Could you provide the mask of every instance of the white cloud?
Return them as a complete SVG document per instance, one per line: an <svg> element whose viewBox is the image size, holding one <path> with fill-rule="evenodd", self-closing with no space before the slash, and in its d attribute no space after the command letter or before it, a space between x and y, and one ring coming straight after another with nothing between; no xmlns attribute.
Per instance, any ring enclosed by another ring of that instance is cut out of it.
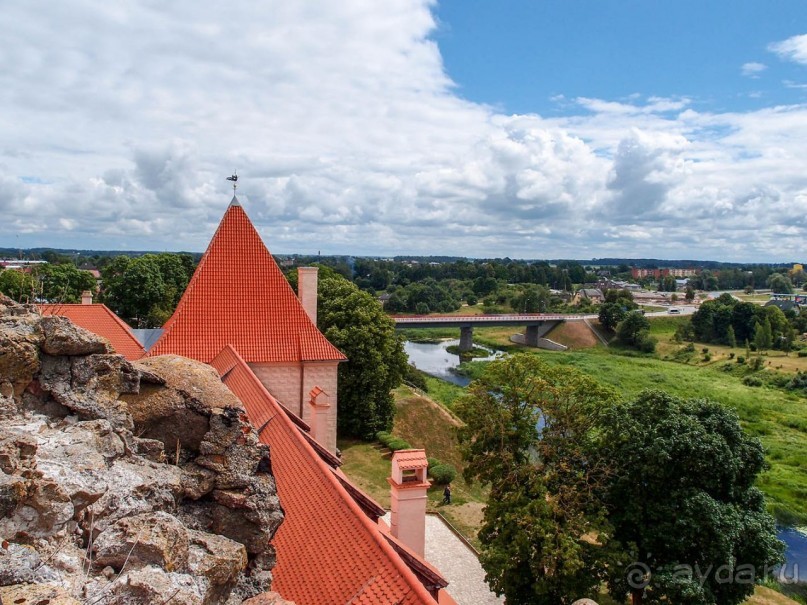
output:
<svg viewBox="0 0 807 605"><path fill-rule="evenodd" d="M145 5L72 3L45 11L24 0L8 0L0 26L0 122L4 139L0 151L0 245L46 245L74 247L202 250L231 198L226 176L238 169L241 201L273 251L372 254L414 253L557 258L615 255L789 260L800 255L807 230L807 179L803 171L802 143L807 137L807 106L775 107L747 113L703 113L688 97L556 98L580 114L549 119L536 115L507 115L457 97L432 36L435 26L432 0L348 0L330 3L232 2L225 9L210 1Z"/></svg>
<svg viewBox="0 0 807 605"><path fill-rule="evenodd" d="M759 78L760 74L767 69L767 65L761 63L755 62L749 62L741 65L741 73L743 76L755 79Z"/></svg>
<svg viewBox="0 0 807 605"><path fill-rule="evenodd" d="M807 34L797 35L778 42L768 45L769 50L777 54L780 58L802 64L807 66Z"/></svg>

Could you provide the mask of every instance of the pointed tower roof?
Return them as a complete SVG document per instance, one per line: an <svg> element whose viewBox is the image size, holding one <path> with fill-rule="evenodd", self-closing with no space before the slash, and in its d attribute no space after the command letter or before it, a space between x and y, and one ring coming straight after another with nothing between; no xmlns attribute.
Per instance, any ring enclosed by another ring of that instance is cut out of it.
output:
<svg viewBox="0 0 807 605"><path fill-rule="evenodd" d="M246 362L341 361L346 358L319 331L310 319L237 199L233 198L174 313L164 327L165 332L149 352L150 356L172 353L196 359L208 363L228 344L236 347Z"/></svg>

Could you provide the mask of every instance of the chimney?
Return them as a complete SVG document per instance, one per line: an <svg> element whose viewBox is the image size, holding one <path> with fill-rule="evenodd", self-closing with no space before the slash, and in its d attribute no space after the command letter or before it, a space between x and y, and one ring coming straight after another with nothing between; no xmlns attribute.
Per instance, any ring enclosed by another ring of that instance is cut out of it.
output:
<svg viewBox="0 0 807 605"><path fill-rule="evenodd" d="M84 290L81 295L81 305L89 305L93 304L93 293L89 290Z"/></svg>
<svg viewBox="0 0 807 605"><path fill-rule="evenodd" d="M391 488L391 533L417 554L424 557L425 547L425 519L427 500L427 491L430 485L427 479L428 464L424 449L395 451L392 460L392 476L388 478Z"/></svg>
<svg viewBox="0 0 807 605"><path fill-rule="evenodd" d="M322 445L332 451L335 449L335 445L326 442L330 433L328 429L328 423L331 405L330 398L326 392L322 390L318 385L311 390L309 403L311 410L310 420L311 436Z"/></svg>
<svg viewBox="0 0 807 605"><path fill-rule="evenodd" d="M298 267L298 297L304 309L315 326L317 323L317 299L318 277L318 268L314 267Z"/></svg>

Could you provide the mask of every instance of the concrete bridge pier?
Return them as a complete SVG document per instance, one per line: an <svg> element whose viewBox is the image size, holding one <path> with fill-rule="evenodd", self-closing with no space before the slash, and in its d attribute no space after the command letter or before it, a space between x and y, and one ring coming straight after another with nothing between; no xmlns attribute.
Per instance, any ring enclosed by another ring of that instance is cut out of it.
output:
<svg viewBox="0 0 807 605"><path fill-rule="evenodd" d="M560 322L558 321L542 321L525 325L524 344L528 346L535 347L539 347L539 340L543 338Z"/></svg>
<svg viewBox="0 0 807 605"><path fill-rule="evenodd" d="M473 326L468 325L466 326L460 326L460 339L459 348L460 352L470 352L473 348Z"/></svg>
<svg viewBox="0 0 807 605"><path fill-rule="evenodd" d="M539 331L540 324L526 325L524 340L524 344L528 346L534 347L538 347Z"/></svg>

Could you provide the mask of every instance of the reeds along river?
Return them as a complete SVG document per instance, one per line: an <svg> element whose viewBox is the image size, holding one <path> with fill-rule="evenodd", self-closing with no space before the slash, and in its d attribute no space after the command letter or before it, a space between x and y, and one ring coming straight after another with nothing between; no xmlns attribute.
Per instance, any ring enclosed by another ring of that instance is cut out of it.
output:
<svg viewBox="0 0 807 605"><path fill-rule="evenodd" d="M458 355L450 353L446 350L450 346L459 344L459 340L446 340L438 343L423 343L405 342L405 350L411 363L420 370L430 375L463 387L470 383L470 379L454 372L461 362ZM782 570L782 575L785 580L807 583L807 530L798 530L794 528L782 528L779 533L779 538L785 542L787 548L786 557L786 564ZM501 356L501 353L490 350L490 357L476 358L476 360L490 360Z"/></svg>

